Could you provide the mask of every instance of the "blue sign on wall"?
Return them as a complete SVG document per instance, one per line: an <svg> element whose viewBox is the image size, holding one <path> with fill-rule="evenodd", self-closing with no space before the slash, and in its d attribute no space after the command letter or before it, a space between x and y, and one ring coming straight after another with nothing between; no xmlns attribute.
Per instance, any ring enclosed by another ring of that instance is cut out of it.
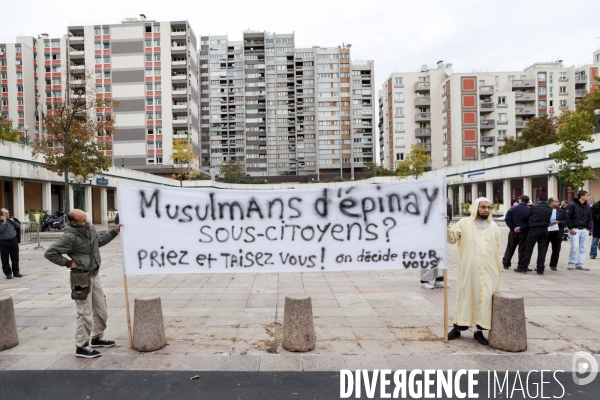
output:
<svg viewBox="0 0 600 400"><path fill-rule="evenodd" d="M108 180L109 179L101 177L103 178L97 178L97 184L100 185L108 185Z"/></svg>

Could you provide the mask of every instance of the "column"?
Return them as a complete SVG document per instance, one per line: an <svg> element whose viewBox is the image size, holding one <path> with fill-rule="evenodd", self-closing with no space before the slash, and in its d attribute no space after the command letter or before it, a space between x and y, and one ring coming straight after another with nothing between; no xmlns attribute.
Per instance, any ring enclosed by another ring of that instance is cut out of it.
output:
<svg viewBox="0 0 600 400"><path fill-rule="evenodd" d="M91 185L87 185L85 186L84 187L84 208L89 220L92 221L93 217L92 194L92 187Z"/></svg>
<svg viewBox="0 0 600 400"><path fill-rule="evenodd" d="M472 183L471 186L471 193L472 203L479 197L478 194L478 183Z"/></svg>
<svg viewBox="0 0 600 400"><path fill-rule="evenodd" d="M494 189L494 182L492 181L487 181L485 182L486 198L488 198L493 204L494 202L494 194L495 196Z"/></svg>
<svg viewBox="0 0 600 400"><path fill-rule="evenodd" d="M529 196L530 199L532 203L536 203L537 201L538 200L534 198L532 184L532 178L530 177L523 177L523 194Z"/></svg>
<svg viewBox="0 0 600 400"><path fill-rule="evenodd" d="M74 194L73 185L69 185L68 188L68 193L70 206L70 210L69 211L74 209L78 207L76 206L78 205L74 204ZM66 210L65 211L66 213Z"/></svg>
<svg viewBox="0 0 600 400"><path fill-rule="evenodd" d="M511 180L509 179L504 179L503 182L503 198L504 210L503 210L505 214L510 209L512 205L511 198Z"/></svg>
<svg viewBox="0 0 600 400"><path fill-rule="evenodd" d="M115 210L119 210L118 193L118 189L116 188L115 187L113 191L114 195L114 204Z"/></svg>
<svg viewBox="0 0 600 400"><path fill-rule="evenodd" d="M51 182L42 182L42 210L51 213L53 212L52 208L51 193Z"/></svg>
<svg viewBox="0 0 600 400"><path fill-rule="evenodd" d="M16 179L12 181L13 197L13 203L12 210L9 210L10 214L15 217L21 221L25 221L24 186L24 181L20 179Z"/></svg>
<svg viewBox="0 0 600 400"><path fill-rule="evenodd" d="M464 185L462 184L460 185L459 186L459 208L461 204L465 202L465 194Z"/></svg>
<svg viewBox="0 0 600 400"><path fill-rule="evenodd" d="M549 177L547 190L549 199L550 198L557 198L558 194L558 182L555 176L553 175Z"/></svg>
<svg viewBox="0 0 600 400"><path fill-rule="evenodd" d="M108 222L108 218L107 197L107 188L103 187L101 188L100 189L100 205L101 221L100 223L105 226Z"/></svg>

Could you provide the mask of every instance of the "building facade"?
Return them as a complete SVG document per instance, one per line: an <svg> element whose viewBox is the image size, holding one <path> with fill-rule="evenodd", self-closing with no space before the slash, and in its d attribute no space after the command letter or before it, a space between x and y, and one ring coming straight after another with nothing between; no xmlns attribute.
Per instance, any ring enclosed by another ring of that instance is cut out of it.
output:
<svg viewBox="0 0 600 400"><path fill-rule="evenodd" d="M197 39L187 21L159 21L147 20L143 15L139 18L128 18L118 24L75 25L68 27L69 69L70 74L86 72L94 75L97 96L112 97L120 103L115 109L98 110L103 114L111 113L115 117L118 131L112 139L112 148L106 154L113 157L113 164L154 173L160 173L172 166L173 140L184 139L193 145L195 154L200 155L199 130Z"/></svg>
<svg viewBox="0 0 600 400"><path fill-rule="evenodd" d="M600 65L600 51L595 51L592 64L567 67L559 60L548 62L537 62L520 71L478 71L464 72L452 69L452 64L445 64L441 61L435 66L429 67L424 65L419 72L396 71L390 75L379 94L380 164L390 169L408 153L412 144L422 145L432 158L432 168L437 169L462 163L497 156L505 137L510 136L517 138L530 119L542 115L557 116L568 110L575 110L576 100L597 87L596 79Z"/></svg>
<svg viewBox="0 0 600 400"><path fill-rule="evenodd" d="M374 62L350 60L350 46L297 48L294 35L254 31L244 31L242 41L230 41L227 36L201 36L200 57L202 169L206 172L225 163L242 161L246 174L252 176L314 175L318 181L321 176L343 176L350 179L368 163L373 163L374 75Z"/></svg>

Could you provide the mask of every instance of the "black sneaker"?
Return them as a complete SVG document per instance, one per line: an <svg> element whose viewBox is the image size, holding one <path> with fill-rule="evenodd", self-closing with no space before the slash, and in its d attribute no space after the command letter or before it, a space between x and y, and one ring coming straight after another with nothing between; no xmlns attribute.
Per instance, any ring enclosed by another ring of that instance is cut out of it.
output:
<svg viewBox="0 0 600 400"><path fill-rule="evenodd" d="M23 275L17 272L18 273L13 273L13 276L19 278L23 276Z"/></svg>
<svg viewBox="0 0 600 400"><path fill-rule="evenodd" d="M489 343L487 339L484 336L482 332L483 331L477 331L474 333L474 337L480 344L485 345L489 345Z"/></svg>
<svg viewBox="0 0 600 400"><path fill-rule="evenodd" d="M6 275L6 279L12 279L12 275Z"/></svg>
<svg viewBox="0 0 600 400"><path fill-rule="evenodd" d="M518 273L521 273L526 274L526 272L528 271L517 268L515 268L512 270Z"/></svg>
<svg viewBox="0 0 600 400"><path fill-rule="evenodd" d="M115 341L112 341L100 338L92 338L91 343L91 347L95 348L102 347L111 347L115 346Z"/></svg>
<svg viewBox="0 0 600 400"><path fill-rule="evenodd" d="M530 268L526 268L527 273L528 272L531 272L533 270Z"/></svg>
<svg viewBox="0 0 600 400"><path fill-rule="evenodd" d="M448 333L448 340L453 340L461 336L461 335L460 331L454 328Z"/></svg>
<svg viewBox="0 0 600 400"><path fill-rule="evenodd" d="M551 265L550 269L554 271L557 271L557 267L552 267Z"/></svg>
<svg viewBox="0 0 600 400"><path fill-rule="evenodd" d="M86 344L84 347L76 347L76 357L89 358L95 358L101 356L101 353L95 350L94 350Z"/></svg>

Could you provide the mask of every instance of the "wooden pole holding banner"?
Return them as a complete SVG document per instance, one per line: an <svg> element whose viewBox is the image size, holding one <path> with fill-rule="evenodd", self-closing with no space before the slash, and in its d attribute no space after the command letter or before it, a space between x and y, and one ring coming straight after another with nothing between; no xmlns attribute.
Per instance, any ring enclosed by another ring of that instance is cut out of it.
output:
<svg viewBox="0 0 600 400"><path fill-rule="evenodd" d="M128 292L127 275L123 274L124 280L124 288L126 307L127 323L128 329L128 333L129 345L131 349L132 347L132 330L131 326L130 309L128 294Z"/></svg>
<svg viewBox="0 0 600 400"><path fill-rule="evenodd" d="M443 339L445 343L448 343L447 333L448 323L448 292L447 273L447 269L443 269L444 287L444 322Z"/></svg>

